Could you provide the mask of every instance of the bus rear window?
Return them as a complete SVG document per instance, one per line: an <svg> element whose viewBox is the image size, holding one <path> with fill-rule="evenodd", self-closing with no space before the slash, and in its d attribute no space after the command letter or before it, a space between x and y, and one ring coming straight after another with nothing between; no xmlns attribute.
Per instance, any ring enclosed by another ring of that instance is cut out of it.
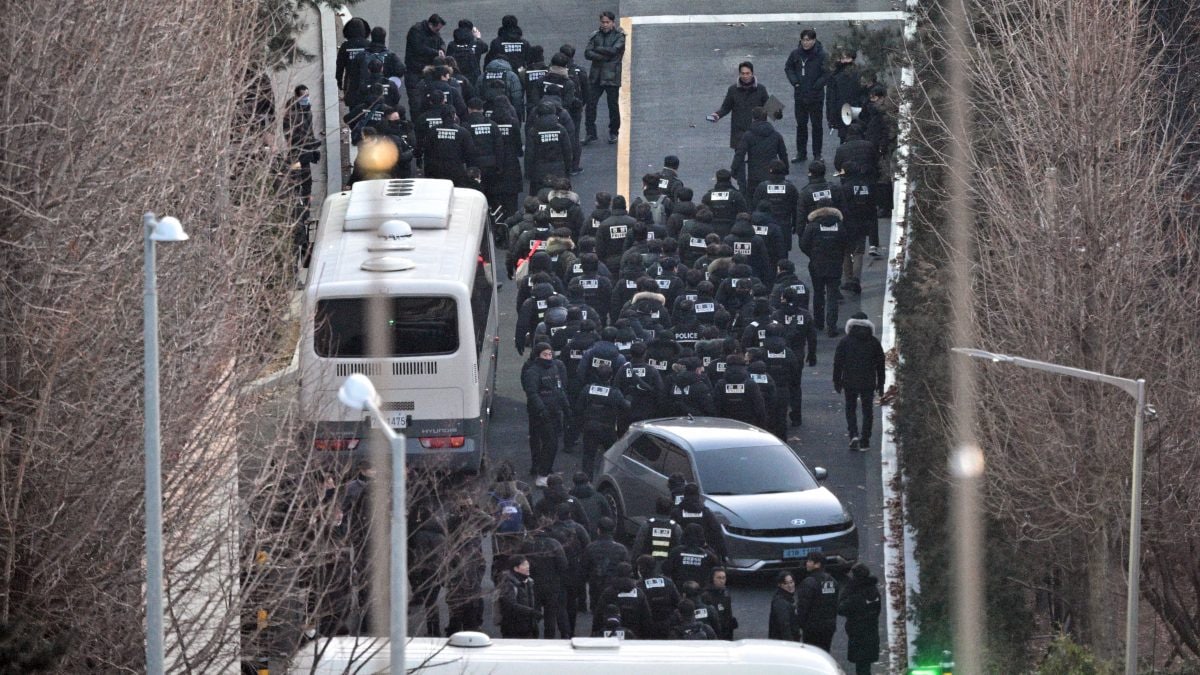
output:
<svg viewBox="0 0 1200 675"><path fill-rule="evenodd" d="M457 351L459 344L458 316L455 299L447 297L398 296L387 299L384 305L388 340L385 344L386 354L372 356L405 357L447 354ZM365 298L336 298L318 301L315 321L314 352L321 357L359 358L367 356L367 324L369 300Z"/></svg>

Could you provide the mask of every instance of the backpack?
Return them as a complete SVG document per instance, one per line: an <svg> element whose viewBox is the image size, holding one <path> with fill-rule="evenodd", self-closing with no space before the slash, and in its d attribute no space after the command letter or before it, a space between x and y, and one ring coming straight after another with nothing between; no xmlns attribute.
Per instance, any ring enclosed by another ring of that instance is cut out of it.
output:
<svg viewBox="0 0 1200 675"><path fill-rule="evenodd" d="M496 524L496 532L506 534L524 532L523 512L515 497L503 498L493 493L492 497L497 503L495 512Z"/></svg>
<svg viewBox="0 0 1200 675"><path fill-rule="evenodd" d="M370 78L370 64L375 63L381 63L381 73L385 78L395 74L389 72L388 63L388 58L391 54L390 50L386 49L376 52L364 50L361 55L357 60L358 74L358 83L367 82Z"/></svg>
<svg viewBox="0 0 1200 675"><path fill-rule="evenodd" d="M381 70L385 76L392 75L386 69L388 58L391 54L390 50L386 48L380 51L364 51L363 55L360 62L360 69L364 72L369 72L368 68L371 63L379 63L385 69Z"/></svg>
<svg viewBox="0 0 1200 675"><path fill-rule="evenodd" d="M666 195L660 195L657 199L648 202L651 211L652 221L655 225L665 226L667 218L666 205Z"/></svg>

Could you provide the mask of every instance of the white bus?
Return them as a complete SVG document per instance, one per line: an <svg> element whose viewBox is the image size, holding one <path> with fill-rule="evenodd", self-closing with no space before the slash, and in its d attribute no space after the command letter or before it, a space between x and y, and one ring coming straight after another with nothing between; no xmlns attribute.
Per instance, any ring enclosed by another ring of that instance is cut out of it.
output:
<svg viewBox="0 0 1200 675"><path fill-rule="evenodd" d="M615 638L575 638L568 640L492 639L482 633L464 632L445 638L410 638L406 646L406 670L390 670L389 641L385 638L363 637L320 638L302 646L290 662L290 675L328 675L352 673L359 675L408 672L435 675L613 675L660 675L675 674L698 675L740 673L759 675L844 675L844 671L830 655L816 647L794 642L754 639L718 641L619 640Z"/></svg>
<svg viewBox="0 0 1200 675"><path fill-rule="evenodd" d="M302 309L299 382L301 417L313 431L314 450L353 451L370 425L361 411L350 410L339 402L337 392L345 377L358 372L371 378L382 400L382 408L393 427L406 432L408 460L420 464L435 464L447 469L479 470L485 452L486 426L491 409L499 344L494 250L486 199L478 191L456 188L447 180L406 179L357 182L350 191L329 196L323 204ZM368 351L369 305L384 309L375 326L384 353L372 357Z"/></svg>

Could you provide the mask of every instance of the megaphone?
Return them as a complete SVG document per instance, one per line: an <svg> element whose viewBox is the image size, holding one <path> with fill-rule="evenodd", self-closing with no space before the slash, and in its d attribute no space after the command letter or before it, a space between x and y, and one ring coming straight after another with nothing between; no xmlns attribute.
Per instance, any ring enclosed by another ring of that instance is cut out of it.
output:
<svg viewBox="0 0 1200 675"><path fill-rule="evenodd" d="M861 107L854 107L847 103L841 107L841 118L844 125L849 126L854 120L858 119L862 109Z"/></svg>

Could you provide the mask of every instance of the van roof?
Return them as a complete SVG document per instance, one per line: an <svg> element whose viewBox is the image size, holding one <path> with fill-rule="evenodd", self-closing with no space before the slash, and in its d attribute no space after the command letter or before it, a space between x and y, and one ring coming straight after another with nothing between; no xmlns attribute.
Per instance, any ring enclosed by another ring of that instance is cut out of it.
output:
<svg viewBox="0 0 1200 675"><path fill-rule="evenodd" d="M503 675L535 675L539 673L613 673L619 668L624 675L636 675L642 673L686 672L690 675L736 672L753 672L757 675L785 674L826 675L844 673L829 653L808 645L774 640L703 641L617 640L613 638L576 638L569 640L496 639L484 647L453 647L444 638L410 638L405 653L408 668L422 667L421 672ZM351 672L364 674L388 672L389 643L386 638L356 637L339 637L314 641L302 648L292 663L293 673L343 673L352 664ZM314 653L324 649L318 666L313 670Z"/></svg>
<svg viewBox="0 0 1200 675"><path fill-rule="evenodd" d="M313 292L319 297L341 297L361 295L372 292L443 292L460 284L470 291L474 279L481 234L478 224L486 221L487 202L483 195L474 190L453 188L449 181L416 179L405 181L380 180L356 183L352 191L338 193L326 198L313 254L315 281ZM378 225L390 219L411 220L413 249L391 252L386 255L408 259L415 264L411 269L394 272L370 272L362 269L363 262L382 254L368 251L368 245L376 241Z"/></svg>

